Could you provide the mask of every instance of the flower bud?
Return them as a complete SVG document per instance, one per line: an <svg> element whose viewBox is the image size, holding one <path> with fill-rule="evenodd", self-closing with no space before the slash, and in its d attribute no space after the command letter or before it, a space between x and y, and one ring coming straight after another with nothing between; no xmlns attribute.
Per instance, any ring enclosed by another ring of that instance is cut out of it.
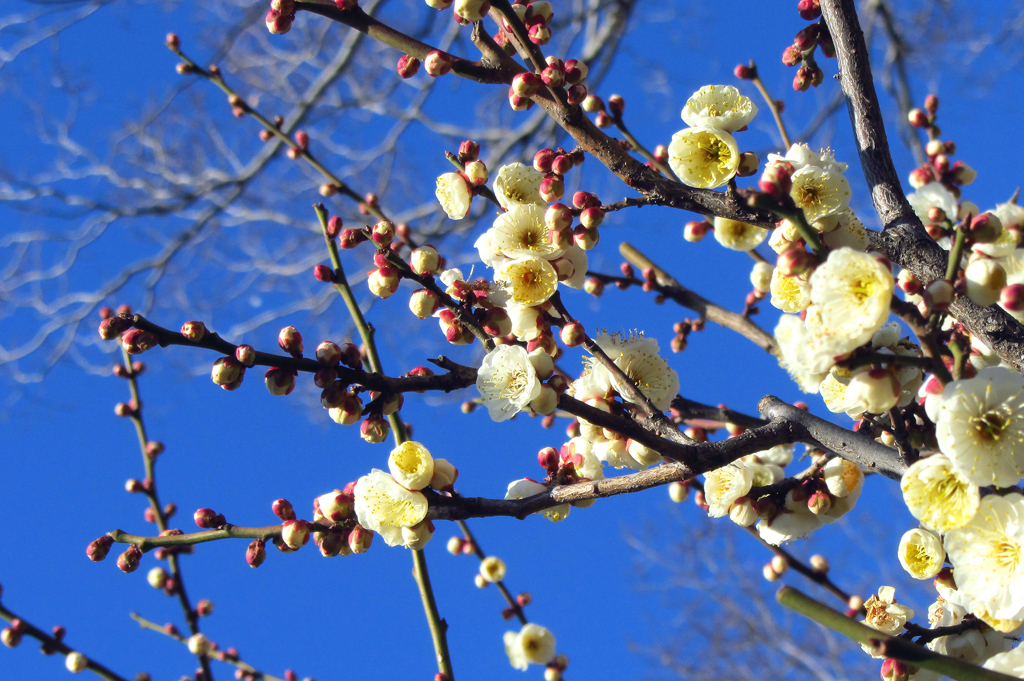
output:
<svg viewBox="0 0 1024 681"><path fill-rule="evenodd" d="M337 405L329 408L329 416L337 423L341 425L352 425L359 421L363 413L363 407L362 402L359 396L352 392L343 392L338 401Z"/></svg>
<svg viewBox="0 0 1024 681"><path fill-rule="evenodd" d="M458 477L458 471L451 463L444 459L434 459L434 470L429 485L433 489L440 492L451 491Z"/></svg>
<svg viewBox="0 0 1024 681"><path fill-rule="evenodd" d="M157 336L153 333L136 328L132 328L124 332L121 336L121 344L123 349L129 354L135 355L140 354L156 346L159 342Z"/></svg>
<svg viewBox="0 0 1024 681"><path fill-rule="evenodd" d="M152 588L157 589L163 589L169 577L168 573L161 567L154 567L147 573L147 581Z"/></svg>
<svg viewBox="0 0 1024 681"><path fill-rule="evenodd" d="M421 63L419 59L410 55L406 54L401 56L398 60L396 68L398 74L401 78L406 79L413 77L419 70Z"/></svg>
<svg viewBox="0 0 1024 681"><path fill-rule="evenodd" d="M452 59L449 55L437 50L429 52L424 61L424 66L427 73L433 77L443 76L451 70L452 63Z"/></svg>
<svg viewBox="0 0 1024 681"><path fill-rule="evenodd" d="M880 675L883 681L909 681L912 676L909 671L907 663L893 658L886 658L883 663L881 668Z"/></svg>
<svg viewBox="0 0 1024 681"><path fill-rule="evenodd" d="M204 635L199 633L198 633L191 636L187 642L187 647L192 654L199 656L205 656L209 654L213 648L211 641Z"/></svg>
<svg viewBox="0 0 1024 681"><path fill-rule="evenodd" d="M685 224L683 236L685 240L692 243L696 243L702 240L712 229L711 223L707 221L692 221Z"/></svg>
<svg viewBox="0 0 1024 681"><path fill-rule="evenodd" d="M393 242L395 234L395 226L390 220L380 220L374 226L371 233L371 238L377 246L383 248L388 246Z"/></svg>
<svg viewBox="0 0 1024 681"><path fill-rule="evenodd" d="M291 28L293 16L284 14L272 9L265 15L265 21L268 31L272 34L278 35L287 33ZM183 64L179 64L179 72L181 71L180 68Z"/></svg>
<svg viewBox="0 0 1024 681"><path fill-rule="evenodd" d="M1019 312L1024 310L1024 284L1012 284L1004 287L1000 292L999 303L1006 311L1014 312Z"/></svg>
<svg viewBox="0 0 1024 681"><path fill-rule="evenodd" d="M566 73L566 80L571 85L579 83L586 78L588 71L588 67L581 61L575 59L571 59L564 62L564 66Z"/></svg>
<svg viewBox="0 0 1024 681"><path fill-rule="evenodd" d="M966 288L967 295L978 307L988 307L998 301L1002 290L1007 284L1006 271L998 261L987 258L973 258L968 264L965 270Z"/></svg>
<svg viewBox="0 0 1024 681"><path fill-rule="evenodd" d="M573 231L574 241L582 250L586 251L595 247L599 240L599 231L595 228L588 228L581 224L576 227ZM586 209L590 211L595 209Z"/></svg>
<svg viewBox="0 0 1024 681"><path fill-rule="evenodd" d="M140 549L135 545L131 545L128 549L119 556L117 560L117 567L122 571L126 573L130 573L134 571L138 568L142 553Z"/></svg>
<svg viewBox="0 0 1024 681"><path fill-rule="evenodd" d="M729 517L733 522L742 527L748 527L754 524L758 519L758 514L756 508L748 497L742 497L733 503L729 510Z"/></svg>
<svg viewBox="0 0 1024 681"><path fill-rule="evenodd" d="M296 519L296 517L293 506L288 500L282 498L275 500L272 504L272 510L275 515L282 520L291 520Z"/></svg>
<svg viewBox="0 0 1024 681"><path fill-rule="evenodd" d="M284 396L288 395L294 390L296 381L296 373L292 370L284 369L277 367L271 367L265 374L265 385L272 396Z"/></svg>
<svg viewBox="0 0 1024 681"><path fill-rule="evenodd" d="M512 89L518 96L526 98L532 97L539 89L541 82L540 78L537 74L529 72L515 74L512 81Z"/></svg>
<svg viewBox="0 0 1024 681"><path fill-rule="evenodd" d="M530 408L537 414L546 416L554 413L557 408L558 402L558 394L554 389L547 385L542 385L540 394L535 399L530 402Z"/></svg>
<svg viewBox="0 0 1024 681"><path fill-rule="evenodd" d="M113 539L106 534L92 541L88 546L86 552L88 558L94 562L102 561L107 555L113 543Z"/></svg>
<svg viewBox="0 0 1024 681"><path fill-rule="evenodd" d="M758 184L759 189L766 194L777 201L781 200L788 196L792 187L792 176L794 169L790 163L786 162L770 164L763 172Z"/></svg>
<svg viewBox="0 0 1024 681"><path fill-rule="evenodd" d="M366 552L370 548L374 536L373 532L357 524L350 532L348 538L348 545L352 552L356 554L361 554Z"/></svg>
<svg viewBox="0 0 1024 681"><path fill-rule="evenodd" d="M282 525L281 538L284 543L291 549L296 550L305 545L309 539L309 524L306 520L293 519L284 521Z"/></svg>
<svg viewBox="0 0 1024 681"><path fill-rule="evenodd" d="M565 81L565 74L564 67L552 65L548 65L541 72L540 76L543 83L552 88L561 87Z"/></svg>
<svg viewBox="0 0 1024 681"><path fill-rule="evenodd" d="M747 177L752 176L757 172L760 167L760 160L754 152L741 152L740 159L740 163L736 174L741 177Z"/></svg>
<svg viewBox="0 0 1024 681"><path fill-rule="evenodd" d="M945 311L953 300L953 294L954 290L951 282L944 279L932 281L925 289L926 296L933 311Z"/></svg>
<svg viewBox="0 0 1024 681"><path fill-rule="evenodd" d="M545 223L550 231L558 231L563 230L572 225L573 217L571 210L566 206L560 203L554 203L548 207L545 213Z"/></svg>
<svg viewBox="0 0 1024 681"><path fill-rule="evenodd" d="M224 516L208 508L201 508L194 512L194 520L197 526L203 529L210 529L222 526L226 523Z"/></svg>
<svg viewBox="0 0 1024 681"><path fill-rule="evenodd" d="M236 382L241 376L243 369L242 365L237 359L229 357L220 357L214 363L211 372L211 379L216 385L223 386L228 386Z"/></svg>
<svg viewBox="0 0 1024 681"><path fill-rule="evenodd" d="M14 648L18 646L22 640L23 634L9 627L7 627L0 631L0 640L7 648Z"/></svg>
<svg viewBox="0 0 1024 681"><path fill-rule="evenodd" d="M570 322L562 327L560 334L561 341L568 347L578 347L585 341L586 335L584 327L578 322Z"/></svg>
<svg viewBox="0 0 1024 681"><path fill-rule="evenodd" d="M246 562L253 568L258 568L264 561L266 557L265 545L265 541L261 539L256 539L249 544L246 553Z"/></svg>
<svg viewBox="0 0 1024 681"><path fill-rule="evenodd" d="M115 339L128 328L129 322L120 317L109 317L104 319L99 326L99 334L102 340L107 341Z"/></svg>
<svg viewBox="0 0 1024 681"><path fill-rule="evenodd" d="M388 437L389 431L389 423L379 415L371 415L362 421L360 425L360 435L364 441L372 444L381 443Z"/></svg>
<svg viewBox="0 0 1024 681"><path fill-rule="evenodd" d="M199 342L205 337L207 330L203 322L199 321L190 321L183 324L181 331L182 336L193 342Z"/></svg>
<svg viewBox="0 0 1024 681"><path fill-rule="evenodd" d="M432 522L428 520L424 520L413 527L402 527L402 537L404 545L411 550L421 550L428 544L434 533L434 528Z"/></svg>
<svg viewBox="0 0 1024 681"><path fill-rule="evenodd" d="M846 396L850 404L855 408L874 414L886 413L898 403L902 392L901 383L892 369L884 369L876 367L856 374L850 380L846 389Z"/></svg>
<svg viewBox="0 0 1024 681"><path fill-rule="evenodd" d="M558 154L553 158L552 163L551 172L557 175L565 175L575 166L572 157L568 154Z"/></svg>
<svg viewBox="0 0 1024 681"><path fill-rule="evenodd" d="M564 193L564 184L560 176L550 176L543 179L539 188L539 196L546 202L552 202L559 201L562 197Z"/></svg>
<svg viewBox="0 0 1024 681"><path fill-rule="evenodd" d="M353 369L362 369L362 355L359 347L352 343L347 342L341 345L341 356L340 363L343 365Z"/></svg>
<svg viewBox="0 0 1024 681"><path fill-rule="evenodd" d="M1003 227L1001 220L991 212L984 212L972 218L969 227L969 234L972 240L977 243L991 243L995 241L1002 235Z"/></svg>
<svg viewBox="0 0 1024 681"><path fill-rule="evenodd" d="M65 658L65 666L68 671L72 673L79 673L88 667L89 662L85 655L77 651L70 651Z"/></svg>
<svg viewBox="0 0 1024 681"><path fill-rule="evenodd" d="M196 615L203 617L210 616L213 612L214 607L212 602L206 599L201 599L196 606Z"/></svg>
<svg viewBox="0 0 1024 681"><path fill-rule="evenodd" d="M808 21L813 21L817 19L821 16L821 10L819 0L799 0L797 7L801 18Z"/></svg>
<svg viewBox="0 0 1024 681"><path fill-rule="evenodd" d="M778 255L776 268L782 276L797 276L805 273L810 269L812 262L812 258L810 254L802 248L789 248Z"/></svg>
<svg viewBox="0 0 1024 681"><path fill-rule="evenodd" d="M829 568L829 561L824 556L817 554L811 556L810 561L809 559L810 566L814 571L820 574L824 574L828 572Z"/></svg>
<svg viewBox="0 0 1024 681"><path fill-rule="evenodd" d="M512 331L513 326L512 321L507 311L502 308L492 308L486 312L481 322L482 329L490 335L496 337L501 337L509 335Z"/></svg>
<svg viewBox="0 0 1024 681"><path fill-rule="evenodd" d="M437 297L435 293L427 289L418 289L411 294L409 304L409 308L416 317L420 319L426 319L435 313L440 305Z"/></svg>
<svg viewBox="0 0 1024 681"><path fill-rule="evenodd" d="M782 60L783 64L790 67L795 66L803 60L802 50L797 45L790 45L783 51Z"/></svg>
<svg viewBox="0 0 1024 681"><path fill-rule="evenodd" d="M396 292L398 288L400 280L398 270L390 266L380 267L372 271L367 278L367 282L371 293L383 299L388 298Z"/></svg>
<svg viewBox="0 0 1024 681"><path fill-rule="evenodd" d="M807 505L811 512L818 515L825 514L831 509L832 501L828 494L819 490L811 494L807 500Z"/></svg>
<svg viewBox="0 0 1024 681"><path fill-rule="evenodd" d="M595 277L589 277L584 284L584 291L589 294L595 297L600 297L603 293L605 287L605 283L602 280Z"/></svg>
<svg viewBox="0 0 1024 681"><path fill-rule="evenodd" d="M534 169L542 173L547 173L552 171L552 164L556 154L552 149L546 148L537 152L534 157L533 162Z"/></svg>
<svg viewBox="0 0 1024 681"><path fill-rule="evenodd" d="M781 578L781 575L775 571L771 563L769 562L763 566L762 572L763 576L766 581L772 582L776 581Z"/></svg>
<svg viewBox="0 0 1024 681"><path fill-rule="evenodd" d="M579 104L581 102L587 97L587 87L580 83L570 86L567 92L567 102L571 105ZM567 79L569 74L567 70Z"/></svg>

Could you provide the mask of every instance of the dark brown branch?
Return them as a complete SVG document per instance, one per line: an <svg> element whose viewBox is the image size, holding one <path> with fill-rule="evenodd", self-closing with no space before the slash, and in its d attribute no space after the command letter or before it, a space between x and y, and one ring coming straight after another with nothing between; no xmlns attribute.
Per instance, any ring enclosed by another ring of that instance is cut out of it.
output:
<svg viewBox="0 0 1024 681"><path fill-rule="evenodd" d="M834 41L840 70L840 81L845 94L863 171L872 195L872 201L884 227L872 243L891 260L909 270L924 283L945 277L948 254L929 237L906 198L892 160L871 72L868 53L853 0L821 0L822 11ZM980 308L963 295L950 306L950 313L1018 372L1024 373L1024 327L997 306Z"/></svg>

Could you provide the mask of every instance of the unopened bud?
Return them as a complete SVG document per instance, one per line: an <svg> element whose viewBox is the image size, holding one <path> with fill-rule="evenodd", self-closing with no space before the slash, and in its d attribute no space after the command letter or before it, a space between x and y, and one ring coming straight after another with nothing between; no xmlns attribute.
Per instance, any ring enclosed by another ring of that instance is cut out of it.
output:
<svg viewBox="0 0 1024 681"><path fill-rule="evenodd" d="M113 543L113 539L106 534L92 541L88 546L86 552L88 558L94 562L98 562L104 560L108 553Z"/></svg>
<svg viewBox="0 0 1024 681"><path fill-rule="evenodd" d="M809 559L810 566L814 571L820 574L824 574L828 572L829 568L829 561L823 556L819 554L811 555L810 561Z"/></svg>
<svg viewBox="0 0 1024 681"><path fill-rule="evenodd" d="M689 242L696 243L702 240L711 230L711 224L707 221L691 221L686 224L684 228L684 239Z"/></svg>
<svg viewBox="0 0 1024 681"><path fill-rule="evenodd" d="M424 67L429 76L435 77L442 76L450 72L452 64L452 60L450 56L438 50L434 50L427 55L424 61Z"/></svg>
<svg viewBox="0 0 1024 681"><path fill-rule="evenodd" d="M257 568L263 563L266 557L265 545L265 541L261 539L256 539L249 544L246 553L246 560L250 567Z"/></svg>
<svg viewBox="0 0 1024 681"><path fill-rule="evenodd" d="M117 567L122 571L126 573L130 573L134 571L139 567L139 563L142 556L142 552L136 545L131 545L128 549L119 556L117 560Z"/></svg>
<svg viewBox="0 0 1024 681"><path fill-rule="evenodd" d="M410 78L418 72L421 64L420 60L410 55L404 54L398 60L396 69L401 78L406 79Z"/></svg>

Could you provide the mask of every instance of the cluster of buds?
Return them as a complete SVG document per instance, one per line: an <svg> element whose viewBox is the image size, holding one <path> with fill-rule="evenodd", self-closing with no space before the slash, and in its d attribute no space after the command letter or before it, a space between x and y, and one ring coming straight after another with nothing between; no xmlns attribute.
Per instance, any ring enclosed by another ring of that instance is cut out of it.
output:
<svg viewBox="0 0 1024 681"><path fill-rule="evenodd" d="M486 184L489 179L489 172L484 162L479 159L480 145L472 140L465 140L460 145L458 155L446 152L446 157L458 166L458 171L443 174L437 178L436 196L450 219L461 220L467 216L471 208L473 198Z"/></svg>
<svg viewBox="0 0 1024 681"><path fill-rule="evenodd" d="M553 9L551 3L546 0L536 0L532 2L525 2L519 1L512 5L512 9L527 31L530 42L536 45L545 45L550 41L552 34L550 27L553 16ZM514 28L506 16L502 16L501 24L506 34L515 34Z"/></svg>
<svg viewBox="0 0 1024 681"><path fill-rule="evenodd" d="M592 94L587 94L582 103L583 110L589 113L596 113L595 125L600 128L606 128L621 120L624 110L625 101L621 95L615 94L609 96L607 103L599 96ZM667 149L664 145L660 145L664 150L664 159L658 159L664 161L668 158Z"/></svg>
<svg viewBox="0 0 1024 681"><path fill-rule="evenodd" d="M587 65L577 60L564 61L555 57L551 56L546 58L546 65L539 73L527 72L517 74L513 79L509 92L509 102L513 110L520 111L528 110L534 103L532 98L542 85L552 88L567 87L566 95L568 103L572 105L584 103L588 98L587 88L583 83L587 73Z"/></svg>
<svg viewBox="0 0 1024 681"><path fill-rule="evenodd" d="M952 140L940 141L941 130L936 124L936 117L939 101L936 96L930 94L925 99L923 108L914 108L908 114L908 121L913 127L922 129L927 133L929 140L925 148L928 158L927 162L910 173L909 183L917 189L933 182L939 182L955 196L959 198L961 192L960 187L971 184L978 174L968 165L962 161L951 162L950 158L956 151L956 145ZM954 220L957 216L941 216L933 223L940 223L946 220Z"/></svg>
<svg viewBox="0 0 1024 681"><path fill-rule="evenodd" d="M263 128L258 135L261 141L268 142L275 137L274 132ZM281 115L274 116L273 127L277 130L281 130L284 123L284 119Z"/></svg>
<svg viewBox="0 0 1024 681"><path fill-rule="evenodd" d="M270 8L265 18L268 31L272 34L279 35L289 32L295 17L295 0L271 0Z"/></svg>
<svg viewBox="0 0 1024 681"><path fill-rule="evenodd" d="M822 55L828 58L835 58L835 49L832 37L821 15L819 0L799 0L798 11L803 19L816 22L798 31L794 38L794 42L783 51L782 60L785 65L798 67L793 83L794 90L803 92L809 88L821 85L824 79L824 73L815 61L815 51L820 47ZM751 77L749 73L740 74L738 69L737 74L741 78L745 76Z"/></svg>

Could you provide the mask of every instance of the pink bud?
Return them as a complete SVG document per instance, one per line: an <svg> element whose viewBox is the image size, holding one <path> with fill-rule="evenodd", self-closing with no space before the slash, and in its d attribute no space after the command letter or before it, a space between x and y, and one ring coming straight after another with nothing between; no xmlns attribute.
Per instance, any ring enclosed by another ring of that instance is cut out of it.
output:
<svg viewBox="0 0 1024 681"><path fill-rule="evenodd" d="M475 160L479 157L480 145L472 140L465 140L460 145L458 155L460 161L467 163Z"/></svg>
<svg viewBox="0 0 1024 681"><path fill-rule="evenodd" d="M272 510L275 515L282 520L291 520L296 518L296 516L292 504L287 500L282 498L275 500L272 504Z"/></svg>
<svg viewBox="0 0 1024 681"><path fill-rule="evenodd" d="M551 172L557 175L566 175L574 166L573 160L571 156L567 154L559 154L554 157L552 161Z"/></svg>
<svg viewBox="0 0 1024 681"><path fill-rule="evenodd" d="M415 57L406 54L401 56L398 60L396 69L401 78L406 79L410 78L418 72L421 64L420 60Z"/></svg>
<svg viewBox="0 0 1024 681"><path fill-rule="evenodd" d="M293 519L283 521L281 536L283 542L291 549L296 550L308 543L310 533L309 528L309 524L306 520Z"/></svg>
<svg viewBox="0 0 1024 681"><path fill-rule="evenodd" d="M356 247L360 244L367 241L369 238L366 232L361 229L353 229L345 229L340 233L339 246L343 249L351 249Z"/></svg>
<svg viewBox="0 0 1024 681"><path fill-rule="evenodd" d="M250 345L241 345L236 348L235 355L236 360L244 367L251 367L254 365L256 357L256 352Z"/></svg>
<svg viewBox="0 0 1024 681"><path fill-rule="evenodd" d="M136 545L131 545L128 549L119 556L117 560L117 567L122 571L126 573L130 573L134 571L139 567L139 563L142 556L142 552Z"/></svg>
<svg viewBox="0 0 1024 681"><path fill-rule="evenodd" d="M734 76L739 79L744 80L752 80L757 76L756 71L749 66L743 64L739 64L734 69Z"/></svg>
<svg viewBox="0 0 1024 681"><path fill-rule="evenodd" d="M567 100L570 105L578 104L584 101L588 93L586 86L581 83L577 83L569 88L567 92ZM569 74L567 70L567 79Z"/></svg>
<svg viewBox="0 0 1024 681"><path fill-rule="evenodd" d="M582 344L585 340L586 335L583 326L578 322L571 322L563 326L560 332L560 340L568 347L577 347Z"/></svg>
<svg viewBox="0 0 1024 681"><path fill-rule="evenodd" d="M603 222L604 212L600 207L590 207L583 210L580 215L580 222L583 227L588 230L595 230Z"/></svg>
<svg viewBox="0 0 1024 681"><path fill-rule="evenodd" d="M552 149L546 148L537 152L534 157L533 162L534 168L539 172L546 173L552 171L552 164L556 154Z"/></svg>
<svg viewBox="0 0 1024 681"><path fill-rule="evenodd" d="M541 84L540 78L537 74L529 72L515 74L512 81L512 88L515 93L522 97L532 97L538 90Z"/></svg>
<svg viewBox="0 0 1024 681"><path fill-rule="evenodd" d="M566 206L560 203L554 203L548 207L545 213L545 223L550 231L554 231L566 229L572 224L573 218L571 210Z"/></svg>
<svg viewBox="0 0 1024 681"><path fill-rule="evenodd" d="M124 332L121 336L121 344L123 349L129 354L140 354L156 346L159 342L157 336L150 332L135 328L133 328Z"/></svg>
<svg viewBox="0 0 1024 681"><path fill-rule="evenodd" d="M588 71L588 67L581 61L575 59L565 61L564 66L566 73L566 78L570 85L578 84L586 78Z"/></svg>
<svg viewBox="0 0 1024 681"><path fill-rule="evenodd" d="M129 322L120 317L110 317L104 319L99 326L99 334L102 340L108 341L116 338L129 327Z"/></svg>
<svg viewBox="0 0 1024 681"><path fill-rule="evenodd" d="M294 326L288 326L281 329L278 338L278 343L281 349L297 357L301 357L304 348L302 336Z"/></svg>
<svg viewBox="0 0 1024 681"><path fill-rule="evenodd" d="M798 5L798 11L802 19L809 21L817 20L821 15L821 10L819 0L799 0Z"/></svg>
<svg viewBox="0 0 1024 681"><path fill-rule="evenodd" d="M364 441L374 444L383 442L388 436L390 428L388 422L379 415L372 415L362 421L360 425L360 435Z"/></svg>
<svg viewBox="0 0 1024 681"><path fill-rule="evenodd" d="M271 8L268 12L265 18L265 22L269 32L276 35L285 34L290 30L293 20L292 16L283 14Z"/></svg>
<svg viewBox="0 0 1024 681"><path fill-rule="evenodd" d="M246 553L246 562L253 568L258 568L264 561L266 557L265 542L263 539L256 539L249 544Z"/></svg>
<svg viewBox="0 0 1024 681"><path fill-rule="evenodd" d="M490 335L496 337L502 337L512 333L512 322L510 317L504 308L493 308L486 312L481 323L482 328Z"/></svg>
<svg viewBox="0 0 1024 681"><path fill-rule="evenodd" d="M545 177L540 184L539 193L540 197L545 201L550 203L560 200L564 193L564 186L563 182L559 176L555 175L553 176Z"/></svg>
<svg viewBox="0 0 1024 681"><path fill-rule="evenodd" d="M1012 284L1002 288L1000 292L999 303L1004 309L1013 312L1018 312L1024 309L1024 284Z"/></svg>
<svg viewBox="0 0 1024 681"><path fill-rule="evenodd" d="M197 526L203 529L210 529L222 526L226 523L224 516L208 508L200 508L194 514L194 520Z"/></svg>
<svg viewBox="0 0 1024 681"><path fill-rule="evenodd" d="M184 323L181 329L182 336L193 342L199 342L204 338L207 332L206 328L203 322L199 321L191 321Z"/></svg>
<svg viewBox="0 0 1024 681"><path fill-rule="evenodd" d="M684 228L684 239L689 242L693 243L700 242L712 228L711 224L707 221L691 221L686 224Z"/></svg>
<svg viewBox="0 0 1024 681"><path fill-rule="evenodd" d="M88 546L86 551L88 558L94 562L98 562L104 560L108 553L113 543L113 539L106 534L92 541Z"/></svg>
<svg viewBox="0 0 1024 681"><path fill-rule="evenodd" d="M511 108L515 111L524 111L532 108L534 103L532 99L518 95L510 87L509 92L509 101Z"/></svg>
<svg viewBox="0 0 1024 681"><path fill-rule="evenodd" d="M243 368L241 364L237 359L228 357L220 357L214 363L211 372L211 379L215 384L223 387L232 385L242 377Z"/></svg>
<svg viewBox="0 0 1024 681"><path fill-rule="evenodd" d="M541 71L541 79L544 84L553 88L561 87L565 81L565 75L564 68L560 66L549 65Z"/></svg>
<svg viewBox="0 0 1024 681"><path fill-rule="evenodd" d="M625 102L623 97L617 94L613 94L608 99L607 106L608 104L608 112L613 116L620 119L624 111Z"/></svg>
<svg viewBox="0 0 1024 681"><path fill-rule="evenodd" d="M359 347L352 343L348 342L341 345L341 354L340 363L352 369L362 369L362 356Z"/></svg>
<svg viewBox="0 0 1024 681"><path fill-rule="evenodd" d="M584 284L584 291L595 297L600 297L603 293L605 286L604 282L602 280L595 277L589 277Z"/></svg>
<svg viewBox="0 0 1024 681"><path fill-rule="evenodd" d="M452 65L452 58L448 55L438 50L434 50L427 55L424 61L424 65L428 75L435 77L442 76L450 72Z"/></svg>
<svg viewBox="0 0 1024 681"><path fill-rule="evenodd" d="M936 114L939 104L939 100L934 94L928 94L925 99L925 108L929 113Z"/></svg>
<svg viewBox="0 0 1024 681"><path fill-rule="evenodd" d="M803 56L801 49L795 45L789 45L784 51L782 57L782 61L784 65L792 67L802 62Z"/></svg>
<svg viewBox="0 0 1024 681"><path fill-rule="evenodd" d="M928 115L920 109L915 108L908 111L908 121L913 127L920 128L926 128L929 124Z"/></svg>
<svg viewBox="0 0 1024 681"><path fill-rule="evenodd" d="M789 248L778 255L776 267L781 275L786 276L797 276L808 271L812 263L811 255L802 248Z"/></svg>
<svg viewBox="0 0 1024 681"><path fill-rule="evenodd" d="M353 553L358 554L365 553L371 546L374 534L373 532L357 524L351 531L348 538L349 546Z"/></svg>
<svg viewBox="0 0 1024 681"><path fill-rule="evenodd" d="M271 367L265 374L265 385L272 396L287 396L294 390L296 381L296 373L292 370L284 369L277 367Z"/></svg>

